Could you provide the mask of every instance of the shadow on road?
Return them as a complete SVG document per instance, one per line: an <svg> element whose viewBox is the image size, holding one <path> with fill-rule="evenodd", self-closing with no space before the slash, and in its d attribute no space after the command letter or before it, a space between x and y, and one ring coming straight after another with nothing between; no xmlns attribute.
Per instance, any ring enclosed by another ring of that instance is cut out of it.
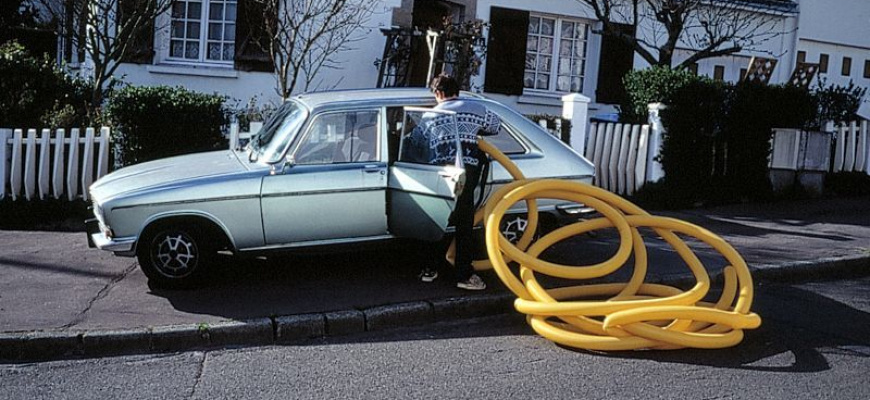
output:
<svg viewBox="0 0 870 400"><path fill-rule="evenodd" d="M756 299L751 309L761 315L764 320L760 329L747 331L742 343L732 349L709 350L689 349L670 351L642 351L619 353L599 353L606 357L629 359L638 359L755 371L794 373L807 373L829 370L830 366L825 355L834 352L849 353L870 357L869 352L855 352L854 348L868 348L870 344L870 314L812 292L789 285L762 285L756 289Z"/></svg>
<svg viewBox="0 0 870 400"><path fill-rule="evenodd" d="M198 290L166 290L151 288L150 294L167 299L176 310L196 314L214 315L232 319L240 319L353 309L362 309L380 305L460 296L468 293L455 287L447 268L441 269L442 277L432 283L421 283L418 278L422 261L419 255L402 248L388 248L326 255L282 255L266 259L241 259L224 262L211 285ZM489 294L504 290L493 274L485 274L484 278L490 283Z"/></svg>
<svg viewBox="0 0 870 400"><path fill-rule="evenodd" d="M664 351L595 352L568 348L563 350L609 358L628 360L633 359L752 371L792 373L811 373L830 370L827 355L836 353L870 357L870 314L812 292L785 285L766 285L760 288L753 310L762 315L763 323L760 329L747 331L743 342L734 348L706 350L700 349L687 349ZM505 316L447 323L442 328L428 327L410 328L393 332L370 332L365 334L306 342L297 345L312 345L402 341L508 336L522 336L535 335L520 313Z"/></svg>

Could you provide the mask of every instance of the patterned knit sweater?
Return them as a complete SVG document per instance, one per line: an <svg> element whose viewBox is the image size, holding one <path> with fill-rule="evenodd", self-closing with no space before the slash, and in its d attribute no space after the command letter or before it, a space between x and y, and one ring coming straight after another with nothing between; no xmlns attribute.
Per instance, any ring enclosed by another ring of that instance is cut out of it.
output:
<svg viewBox="0 0 870 400"><path fill-rule="evenodd" d="M482 153L478 148L477 135L486 136L498 134L500 127L499 117L480 103L472 100L458 99L449 99L438 104L434 109L452 111L456 113L457 129L463 152L463 164L477 167ZM452 164L455 159L455 139L453 127L451 125L454 117L442 114L429 115L425 123L418 128L423 128L421 134L412 134L410 138L412 146L420 146L425 148L429 164L442 165Z"/></svg>

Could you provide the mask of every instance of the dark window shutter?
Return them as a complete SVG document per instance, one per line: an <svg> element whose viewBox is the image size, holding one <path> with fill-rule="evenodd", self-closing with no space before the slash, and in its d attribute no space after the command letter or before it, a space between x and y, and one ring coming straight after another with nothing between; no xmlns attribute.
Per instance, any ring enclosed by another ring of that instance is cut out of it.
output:
<svg viewBox="0 0 870 400"><path fill-rule="evenodd" d="M144 27L136 34L131 37L129 47L122 58L122 62L140 64L152 64L154 55L154 19L147 22ZM123 25L129 17L133 14L136 7L141 7L141 4L137 4L139 0L120 0L118 4L118 15L119 23Z"/></svg>
<svg viewBox="0 0 870 400"><path fill-rule="evenodd" d="M267 23L273 27L277 25L277 15L271 15L264 24L264 5L253 0L239 0L237 4L236 36L235 43L234 67L239 70L248 71L273 72L274 68L271 57L267 51L269 47Z"/></svg>
<svg viewBox="0 0 870 400"><path fill-rule="evenodd" d="M596 102L611 104L621 104L627 100L627 95L623 82L623 77L633 69L634 57L634 48L620 38L603 34L600 55L598 82L596 93ZM630 25L615 24L616 29L631 36L635 36L634 27Z"/></svg>
<svg viewBox="0 0 870 400"><path fill-rule="evenodd" d="M525 69L526 46L530 12L491 6L490 19L491 25L489 35L486 60L485 91L492 93L499 93L511 95L521 95L523 91L523 78Z"/></svg>

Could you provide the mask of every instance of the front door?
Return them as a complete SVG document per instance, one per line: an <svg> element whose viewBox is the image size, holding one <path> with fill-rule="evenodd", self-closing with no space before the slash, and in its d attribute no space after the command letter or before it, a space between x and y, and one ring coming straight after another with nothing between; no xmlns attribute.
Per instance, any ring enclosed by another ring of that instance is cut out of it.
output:
<svg viewBox="0 0 870 400"><path fill-rule="evenodd" d="M262 192L262 214L266 244L270 246L353 240L387 235L386 199L387 181L387 163L382 151L382 133L379 110L354 110L326 113L316 116L299 140L290 150L287 165L281 173L264 177Z"/></svg>
<svg viewBox="0 0 870 400"><path fill-rule="evenodd" d="M388 184L390 197L389 222L390 232L396 236L431 241L438 241L444 234L457 197L463 188L465 176L461 161L462 153L456 123L456 116L453 112L430 109L406 107L402 127L398 159L390 168L389 180Z"/></svg>

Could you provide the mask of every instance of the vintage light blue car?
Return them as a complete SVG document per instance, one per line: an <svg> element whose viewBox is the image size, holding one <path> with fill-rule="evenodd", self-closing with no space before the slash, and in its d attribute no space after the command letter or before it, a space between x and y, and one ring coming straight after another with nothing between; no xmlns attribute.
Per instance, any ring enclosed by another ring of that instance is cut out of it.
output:
<svg viewBox="0 0 870 400"><path fill-rule="evenodd" d="M137 256L142 269L152 283L166 287L182 287L200 283L217 251L228 251L236 255L252 255L271 250L295 249L404 238L432 240L444 235L458 184L464 181L461 165L427 165L403 159L400 150L404 138L421 118L420 111L405 107L432 107L436 101L426 89L383 89L326 92L300 95L284 103L245 148L181 156L125 167L104 177L89 187L95 218L88 223L89 243L120 256ZM594 172L593 165L536 124L502 104L470 94L462 94L468 100L481 102L502 118L502 132L487 139L511 158L528 177L566 179L590 183ZM493 164L486 193L511 180L501 166ZM555 216L577 205L544 203L541 210ZM522 203L512 210L522 214Z"/></svg>

